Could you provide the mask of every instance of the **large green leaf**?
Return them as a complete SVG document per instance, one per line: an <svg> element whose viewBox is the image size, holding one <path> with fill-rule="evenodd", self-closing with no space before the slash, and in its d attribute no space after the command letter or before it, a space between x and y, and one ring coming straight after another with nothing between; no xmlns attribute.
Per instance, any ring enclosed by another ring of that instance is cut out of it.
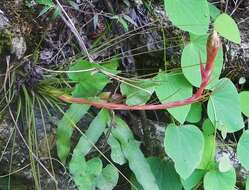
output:
<svg viewBox="0 0 249 190"><path fill-rule="evenodd" d="M89 152L92 147L98 140L103 133L109 120L110 120L109 113L107 110L102 109L94 119L87 130L84 135L82 135L79 141L74 150L74 151L81 152L84 156Z"/></svg>
<svg viewBox="0 0 249 190"><path fill-rule="evenodd" d="M200 163L204 148L204 138L201 131L195 126L193 125L176 126L175 124L171 124L167 126L165 133L165 138L164 142L165 150L169 157L172 158L175 163L175 166L176 170L180 176L184 179L188 178L198 166Z"/></svg>
<svg viewBox="0 0 249 190"><path fill-rule="evenodd" d="M195 34L206 34L208 30L209 22L209 13L208 2L205 0L191 0L193 1L185 0L164 0L166 12L173 23L175 25L181 29Z"/></svg>
<svg viewBox="0 0 249 190"><path fill-rule="evenodd" d="M249 101L249 91L242 91L244 92L240 92L239 96L240 100L240 104L241 110L245 116L249 117L249 103L248 105Z"/></svg>
<svg viewBox="0 0 249 190"><path fill-rule="evenodd" d="M58 122L57 127L58 125L57 130L56 136L57 152L58 156L63 163L66 159L69 153L71 144L70 143L70 142L74 127L79 120L86 114L89 108L89 106L87 105L76 104L72 104L68 110L67 110L62 119Z"/></svg>
<svg viewBox="0 0 249 190"><path fill-rule="evenodd" d="M159 190L155 177L152 172L150 166L146 160L146 159L141 151L139 147L139 143L134 140L130 140L123 148L124 154L128 161L130 169L132 170L135 175L137 180L142 186L144 190L151 190L151 189L155 190Z"/></svg>
<svg viewBox="0 0 249 190"><path fill-rule="evenodd" d="M97 186L99 190L109 190L113 189L116 185L118 181L119 175L117 168L109 164L104 168L103 169L101 175L97 177L96 181L97 185L95 186Z"/></svg>
<svg viewBox="0 0 249 190"><path fill-rule="evenodd" d="M182 187L179 175L176 173L173 162L169 160L163 160L159 158L155 157L152 157L148 159L148 162L154 175L155 177L156 175L156 181L158 185L160 190L168 189L173 190L181 190L182 188Z"/></svg>
<svg viewBox="0 0 249 190"><path fill-rule="evenodd" d="M198 169L196 170L192 173L190 177L189 177L185 180L181 179L183 187L184 187L184 190L191 190L200 183L201 183L202 179L204 176L206 172L205 170L200 170Z"/></svg>
<svg viewBox="0 0 249 190"><path fill-rule="evenodd" d="M137 82L136 82L129 85L125 83L122 83L120 87L121 89L122 95L125 95L126 97L126 104L131 105L139 105L144 104L149 100L155 89L156 83L151 80L145 80Z"/></svg>
<svg viewBox="0 0 249 190"><path fill-rule="evenodd" d="M249 130L245 130L239 140L237 147L237 152L238 158L243 167L245 167L248 171L249 169L249 158L248 160L249 152Z"/></svg>
<svg viewBox="0 0 249 190"><path fill-rule="evenodd" d="M222 36L235 43L240 44L241 42L240 33L237 25L235 21L228 15L224 13L217 17L214 23L214 29Z"/></svg>
<svg viewBox="0 0 249 190"><path fill-rule="evenodd" d="M168 160L161 159L157 157L149 157L147 160L154 175L155 177L156 175L156 182L160 190L168 190L166 189L173 190L182 190L182 187L179 175L176 172L174 167L174 163L171 160L167 159ZM132 190L143 190L142 186L134 179L133 180L134 176L132 176L131 180L136 187L136 189L133 187L132 186Z"/></svg>
<svg viewBox="0 0 249 190"><path fill-rule="evenodd" d="M234 190L236 181L236 174L234 169L233 167L230 171L223 173L216 170L212 170L207 173L204 178L204 190Z"/></svg>
<svg viewBox="0 0 249 190"><path fill-rule="evenodd" d="M208 103L208 115L214 126L224 133L230 132L231 133L239 130L243 128L244 124L240 109L240 105L239 98L236 88L233 84L229 79L223 78L216 86L216 87L210 97Z"/></svg>
<svg viewBox="0 0 249 190"><path fill-rule="evenodd" d="M197 167L200 169L207 169L211 168L213 163L214 163L216 146L215 129L212 123L209 119L206 119L203 124L203 128L204 142L205 142L204 147L204 152L203 152L201 164Z"/></svg>
<svg viewBox="0 0 249 190"><path fill-rule="evenodd" d="M194 86L199 87L202 81L200 67L200 59L201 57L201 61L204 65L205 66L207 54L206 47L207 40L208 36L206 35L202 36L190 35L190 37L191 41L184 47L181 58L181 65L183 73L187 80ZM223 61L223 52L222 47L220 47L218 53L218 54L215 60L215 66L211 76L211 83L213 84L217 82L219 78L222 69ZM207 88L209 88L210 84Z"/></svg>
<svg viewBox="0 0 249 190"><path fill-rule="evenodd" d="M201 120L202 112L202 107L201 103L193 103L192 105L191 103L191 108L187 116L186 121L193 123L196 123L200 121Z"/></svg>
<svg viewBox="0 0 249 190"><path fill-rule="evenodd" d="M188 98L192 96L192 87L184 77L183 74L179 73L171 73L169 74L165 73L161 73L154 79L158 80L158 85L156 88L156 93L161 103L165 103L182 100L186 98ZM184 122L189 112L191 105L187 105L179 107L173 108L168 109L169 113L176 119L181 123L185 123Z"/></svg>

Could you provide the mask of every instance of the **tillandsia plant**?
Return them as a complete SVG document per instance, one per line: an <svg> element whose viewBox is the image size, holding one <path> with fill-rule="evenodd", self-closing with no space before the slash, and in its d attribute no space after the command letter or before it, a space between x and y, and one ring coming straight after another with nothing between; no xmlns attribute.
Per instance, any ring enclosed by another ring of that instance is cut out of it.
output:
<svg viewBox="0 0 249 190"><path fill-rule="evenodd" d="M228 133L233 133L245 128L240 106L240 102L244 114L248 117L248 108L243 105L248 101L248 92L243 92L239 95L235 86L228 78L219 78L223 63L223 54L220 36L239 44L240 38L238 27L232 18L224 13L220 14L219 10L205 0L165 0L165 10L174 25L189 34L190 41L184 47L181 58L181 71L161 72L149 79L131 79L120 76L118 69L118 62L113 60L106 64L94 64L84 60L77 60L68 72L68 76L75 84L71 95L62 92L58 94L58 98L66 102L72 103L58 124L57 135L57 150L59 158L66 163L70 151L72 134L74 129L78 130L82 135L73 151L69 164L69 169L78 188L82 190L90 190L95 188L108 190L114 188L118 182L119 174L131 184L132 189L157 190L170 189L179 190L183 188L187 190L196 189L203 184L204 190L233 190L236 184L236 175L235 170L227 157L222 157L219 161L215 161L215 151L217 146L216 137L219 131L224 139ZM134 135L124 120L117 116L113 110L159 110L167 110L173 118L174 123L167 123L165 132L164 147L166 155L173 160L157 158L145 158ZM249 170L249 161L247 157L249 153L249 132L245 129L237 145L237 154L242 166ZM88 111L91 106L101 109L88 128L84 133L75 125ZM111 160L94 145L104 133L111 150ZM102 92L106 85L116 80L120 82L121 101L114 93ZM134 176L130 179L128 178L113 164L120 165L127 163ZM93 147L99 152L99 156L89 159L85 158ZM161 104L147 104L151 97L155 93ZM202 107L207 106L207 117L202 115ZM109 163L104 165L100 157L104 158ZM207 34L211 23L211 34Z"/></svg>

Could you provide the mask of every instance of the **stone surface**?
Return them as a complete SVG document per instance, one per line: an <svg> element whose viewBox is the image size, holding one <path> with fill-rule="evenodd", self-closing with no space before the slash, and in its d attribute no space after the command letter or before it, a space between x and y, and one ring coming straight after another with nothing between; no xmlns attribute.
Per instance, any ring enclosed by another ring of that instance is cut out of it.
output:
<svg viewBox="0 0 249 190"><path fill-rule="evenodd" d="M3 10L2 12L0 8L0 30L2 30L9 26L9 22L8 18L4 15Z"/></svg>
<svg viewBox="0 0 249 190"><path fill-rule="evenodd" d="M21 59L24 55L27 49L27 47L24 37L18 34L12 39L11 48L11 53L15 55L18 59Z"/></svg>

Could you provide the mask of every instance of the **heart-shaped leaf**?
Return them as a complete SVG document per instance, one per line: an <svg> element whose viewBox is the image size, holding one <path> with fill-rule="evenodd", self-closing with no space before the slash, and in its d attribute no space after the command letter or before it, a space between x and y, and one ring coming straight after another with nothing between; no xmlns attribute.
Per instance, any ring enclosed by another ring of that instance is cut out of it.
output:
<svg viewBox="0 0 249 190"><path fill-rule="evenodd" d="M173 190L182 190L182 186L179 175L176 172L174 166L174 164L171 160L167 159L161 159L157 157L149 157L147 160L153 173L155 177L156 175L156 182L160 190L168 190L166 189ZM132 187L132 190L143 190L142 186L139 184L135 178L135 176L132 176L131 180L132 182L136 187L137 188Z"/></svg>
<svg viewBox="0 0 249 190"><path fill-rule="evenodd" d="M233 167L230 171L223 173L216 170L212 170L207 173L204 178L204 189L207 190L234 190L236 181L236 174L234 169Z"/></svg>
<svg viewBox="0 0 249 190"><path fill-rule="evenodd" d="M181 65L183 73L187 80L194 86L199 87L202 81L200 67L200 59L202 60L201 61L204 65L205 66L207 54L206 47L206 45L208 37L207 35L202 36L190 35L190 37L191 41L184 47L181 58ZM215 59L215 66L213 71L211 77L210 83L207 88L210 88L211 83L213 86L219 79L220 74L222 69L223 61L223 52L222 47L220 47L216 58Z"/></svg>
<svg viewBox="0 0 249 190"><path fill-rule="evenodd" d="M181 29L195 34L204 34L208 31L209 21L209 15L208 2L205 0L197 0L193 1L185 0L164 0L166 12L173 23L175 25Z"/></svg>
<svg viewBox="0 0 249 190"><path fill-rule="evenodd" d="M193 125L186 125L179 127L173 124L170 124L166 129L164 142L165 150L169 157L172 158L175 163L175 166L176 170L180 176L184 179L188 178L198 166L200 163L204 148L204 138L201 131L195 126Z"/></svg>
<svg viewBox="0 0 249 190"><path fill-rule="evenodd" d="M126 104L129 105L138 105L145 104L150 98L154 91L155 87L157 84L151 80L143 80L142 82L138 81L140 82L130 83L129 85L125 83L122 83L120 87L121 89L122 95L125 95L126 97Z"/></svg>
<svg viewBox="0 0 249 190"><path fill-rule="evenodd" d="M191 190L200 183L206 172L205 170L200 170L198 169L196 170L192 173L190 177L189 177L185 180L181 179L184 189L185 190Z"/></svg>
<svg viewBox="0 0 249 190"><path fill-rule="evenodd" d="M202 112L202 107L201 103L193 103L192 105L191 103L191 108L187 116L186 121L193 123L196 123L200 121L201 120Z"/></svg>
<svg viewBox="0 0 249 190"><path fill-rule="evenodd" d="M210 97L208 103L208 115L214 126L224 133L228 133L227 132L231 133L239 130L243 128L244 124L240 109L240 105L238 93L235 86L233 84L229 79L223 78L225 79L220 80Z"/></svg>
<svg viewBox="0 0 249 190"><path fill-rule="evenodd" d="M237 25L235 21L228 15L224 13L217 17L214 23L214 27L217 32L223 37L235 43L240 44L241 42L240 33Z"/></svg>
<svg viewBox="0 0 249 190"><path fill-rule="evenodd" d="M239 96L240 100L240 105L242 113L246 116L249 117L249 104L248 106L249 98L249 91L242 91L244 92L240 92Z"/></svg>
<svg viewBox="0 0 249 190"><path fill-rule="evenodd" d="M156 79L159 83L155 90L158 97L161 103L165 103L182 100L186 98L188 98L192 96L192 87L185 78L182 73L169 73L171 74L164 73L160 73L159 75L155 77L155 81ZM187 105L179 107L173 108L168 109L169 113L176 119L181 123L185 123L184 122L189 112L191 105Z"/></svg>
<svg viewBox="0 0 249 190"><path fill-rule="evenodd" d="M239 140L237 147L237 152L238 158L243 167L245 167L248 171L249 169L249 161L248 157L249 153L249 130L245 130Z"/></svg>

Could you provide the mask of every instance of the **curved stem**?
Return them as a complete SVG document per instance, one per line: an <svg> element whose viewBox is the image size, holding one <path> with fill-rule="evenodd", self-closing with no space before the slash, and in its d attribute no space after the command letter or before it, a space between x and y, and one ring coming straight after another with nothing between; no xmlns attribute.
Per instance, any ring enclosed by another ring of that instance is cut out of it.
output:
<svg viewBox="0 0 249 190"><path fill-rule="evenodd" d="M221 44L218 34L215 31L209 36L206 47L207 49L207 60L205 66L200 63L201 76L202 80L202 81L199 88L193 96L179 101L171 102L163 104L155 104L139 105L131 106L124 104L113 103L103 102L97 102L93 101L83 98L76 98L66 95L59 96L59 99L63 100L63 101L71 103L86 104L99 108L104 108L114 110L161 110L171 108L178 107L194 103L200 101L203 97L203 93L210 81L212 72L214 68L214 62L218 52L218 50Z"/></svg>

